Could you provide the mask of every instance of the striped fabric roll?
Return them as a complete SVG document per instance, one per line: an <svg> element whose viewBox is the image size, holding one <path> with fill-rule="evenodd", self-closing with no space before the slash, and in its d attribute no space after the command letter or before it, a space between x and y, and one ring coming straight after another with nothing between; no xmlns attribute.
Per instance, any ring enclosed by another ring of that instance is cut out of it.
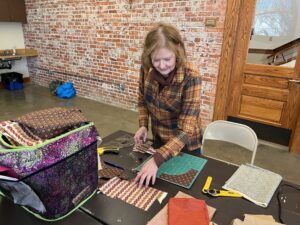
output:
<svg viewBox="0 0 300 225"><path fill-rule="evenodd" d="M119 179L118 177L115 177L109 180L109 181L99 188L102 193L112 198L117 198L127 203L144 210L147 211L150 207L155 201L156 199L160 200L165 197L167 193L154 188L148 187L143 187L139 188L137 183L133 181L128 181Z"/></svg>
<svg viewBox="0 0 300 225"><path fill-rule="evenodd" d="M24 130L17 122L7 121L2 121L4 122L0 122L0 135L5 136L5 138L11 143L7 143L13 146L33 146L42 143L43 141L42 139L35 135L29 130Z"/></svg>

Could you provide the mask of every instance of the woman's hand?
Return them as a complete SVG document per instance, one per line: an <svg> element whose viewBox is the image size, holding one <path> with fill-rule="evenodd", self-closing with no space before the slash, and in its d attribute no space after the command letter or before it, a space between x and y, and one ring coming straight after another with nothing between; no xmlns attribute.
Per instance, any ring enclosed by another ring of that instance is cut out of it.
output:
<svg viewBox="0 0 300 225"><path fill-rule="evenodd" d="M135 182L137 182L140 184L137 186L142 187L142 186L145 181L145 186L148 187L150 183L151 179L152 181L152 185L154 185L156 178L156 176L158 168L154 160L154 158L152 158L146 162L143 166L140 172L139 171L135 179Z"/></svg>
<svg viewBox="0 0 300 225"><path fill-rule="evenodd" d="M141 126L135 134L134 138L135 144L141 144L142 140L144 142L146 141L148 132L146 127L144 126L142 126L142 128Z"/></svg>

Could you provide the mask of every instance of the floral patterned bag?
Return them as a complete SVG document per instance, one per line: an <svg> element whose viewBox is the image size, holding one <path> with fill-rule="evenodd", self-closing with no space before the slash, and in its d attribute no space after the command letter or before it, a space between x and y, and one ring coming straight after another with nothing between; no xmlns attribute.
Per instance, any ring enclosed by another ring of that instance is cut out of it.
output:
<svg viewBox="0 0 300 225"><path fill-rule="evenodd" d="M17 204L22 205L25 209L41 219L49 221L53 221L61 219L70 214L94 194L97 187L98 176L97 173L98 169L97 162L97 138L98 134L96 128L93 123L89 123L80 127L32 147L22 147L11 149L0 149L0 165L13 170L16 175L15 178L0 176L0 193L9 198Z"/></svg>

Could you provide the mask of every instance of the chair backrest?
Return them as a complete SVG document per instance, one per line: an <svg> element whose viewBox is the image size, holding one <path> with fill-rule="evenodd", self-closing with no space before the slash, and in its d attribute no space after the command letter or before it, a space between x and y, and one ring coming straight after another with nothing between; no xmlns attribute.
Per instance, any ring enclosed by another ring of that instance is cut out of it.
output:
<svg viewBox="0 0 300 225"><path fill-rule="evenodd" d="M256 134L253 130L253 129L245 125L233 122L226 121L222 120L218 120L209 124L205 130L203 136L202 144L204 145L205 141L205 140L209 139L214 140L218 140L230 142L241 146L251 151L252 151L251 165L252 163L253 165L255 157L258 143L258 140Z"/></svg>

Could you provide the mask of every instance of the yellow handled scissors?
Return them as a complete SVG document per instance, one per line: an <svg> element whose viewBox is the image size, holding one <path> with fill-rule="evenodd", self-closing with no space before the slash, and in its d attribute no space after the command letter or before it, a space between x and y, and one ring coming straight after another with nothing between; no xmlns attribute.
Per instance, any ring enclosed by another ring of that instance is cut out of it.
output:
<svg viewBox="0 0 300 225"><path fill-rule="evenodd" d="M119 148L115 147L99 147L97 150L98 154L101 155L102 155L106 152L119 153Z"/></svg>
<svg viewBox="0 0 300 225"><path fill-rule="evenodd" d="M242 197L242 195L238 193L231 191L224 190L210 189L210 186L212 181L212 177L210 176L208 176L205 184L202 190L203 193L206 194L210 195L214 197L220 197L218 196L227 197Z"/></svg>

